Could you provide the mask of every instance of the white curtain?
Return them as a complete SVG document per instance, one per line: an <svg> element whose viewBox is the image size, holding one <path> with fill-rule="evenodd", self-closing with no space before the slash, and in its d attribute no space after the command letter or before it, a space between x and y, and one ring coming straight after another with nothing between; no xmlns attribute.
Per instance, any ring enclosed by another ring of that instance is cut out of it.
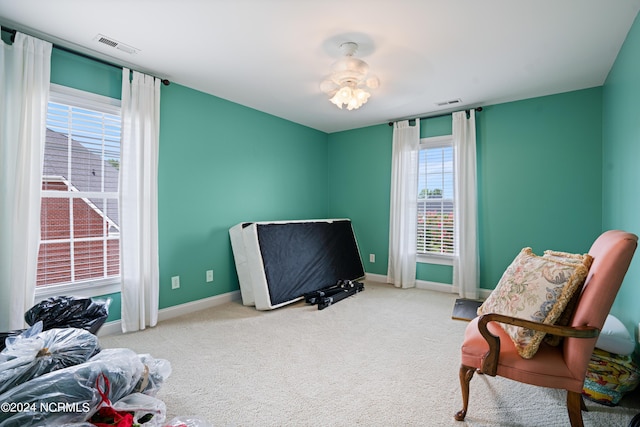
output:
<svg viewBox="0 0 640 427"><path fill-rule="evenodd" d="M36 279L38 249L40 238L40 217L42 170L46 130L45 123L49 93L51 44L17 32L14 43L10 45L0 41L0 332L22 328L24 324L24 312L33 305Z"/></svg>
<svg viewBox="0 0 640 427"><path fill-rule="evenodd" d="M465 111L453 113L452 123L457 177L455 188L457 197L454 232L457 252L453 266L453 285L458 287L460 298L478 299L479 295L478 287L479 279L478 244L477 239L477 195L476 172L476 143L475 110L471 108L468 119Z"/></svg>
<svg viewBox="0 0 640 427"><path fill-rule="evenodd" d="M122 83L122 144L120 170L120 209L121 231L120 241L122 290L121 295L121 322L123 332L137 331L157 324L159 295L158 238L157 205L157 169L159 144L160 96L160 79L134 71L130 82L130 70L124 67Z"/></svg>
<svg viewBox="0 0 640 427"><path fill-rule="evenodd" d="M390 216L389 252L387 282L393 284L397 287L406 288L415 287L416 281L416 251L417 201L418 171L418 161L420 134L420 124L417 118L414 126L410 126L409 121L403 121L395 123L393 133L392 166Z"/></svg>

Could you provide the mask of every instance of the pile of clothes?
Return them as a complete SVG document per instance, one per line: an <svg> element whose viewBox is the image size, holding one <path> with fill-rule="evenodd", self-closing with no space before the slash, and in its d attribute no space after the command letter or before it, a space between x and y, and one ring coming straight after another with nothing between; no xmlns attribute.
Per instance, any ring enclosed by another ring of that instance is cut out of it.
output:
<svg viewBox="0 0 640 427"><path fill-rule="evenodd" d="M69 297L55 297L41 302L25 314L25 319L31 327L25 330L5 333L0 354L0 427L57 426L87 427L92 426L199 427L207 425L197 420L175 420L165 423L166 405L155 396L172 371L168 360L154 358L148 354L138 354L128 348L101 349L96 334L108 316L108 301L102 301Z"/></svg>
<svg viewBox="0 0 640 427"><path fill-rule="evenodd" d="M635 389L640 382L640 367L634 358L634 352L635 343L628 331L616 317L609 315L597 341L595 350L590 359L583 388L583 395L592 401L609 406L616 406L625 394Z"/></svg>

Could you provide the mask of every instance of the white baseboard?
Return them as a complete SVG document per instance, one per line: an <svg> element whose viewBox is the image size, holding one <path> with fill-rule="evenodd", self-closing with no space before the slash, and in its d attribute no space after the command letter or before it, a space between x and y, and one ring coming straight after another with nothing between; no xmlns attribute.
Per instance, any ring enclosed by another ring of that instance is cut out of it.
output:
<svg viewBox="0 0 640 427"><path fill-rule="evenodd" d="M450 284L420 280L416 280L416 288L448 293L459 293L458 287ZM479 288L479 299L485 300L489 296L492 291L487 289Z"/></svg>
<svg viewBox="0 0 640 427"><path fill-rule="evenodd" d="M369 273L365 273L365 280L376 282L385 283L387 283L387 277L388 276L384 275Z"/></svg>
<svg viewBox="0 0 640 427"><path fill-rule="evenodd" d="M197 311L210 308L229 302L241 299L241 295L239 290L230 292L190 302L169 307L159 310L158 317L158 322L162 321L180 316ZM105 323L99 331L97 336L103 336L121 334L122 332L120 320Z"/></svg>
<svg viewBox="0 0 640 427"><path fill-rule="evenodd" d="M182 304L165 308L160 310L158 316L158 321L161 321L176 317L193 312L217 306L229 302L241 299L240 290L235 291L210 297Z"/></svg>
<svg viewBox="0 0 640 427"><path fill-rule="evenodd" d="M420 280L416 280L416 288L420 289L429 290L447 293L457 293L458 291L457 287L444 283L428 281Z"/></svg>
<svg viewBox="0 0 640 427"><path fill-rule="evenodd" d="M486 289L481 288L480 291L480 299L482 299L484 300L489 297L489 296L492 292L492 290Z"/></svg>
<svg viewBox="0 0 640 427"><path fill-rule="evenodd" d="M449 293L458 293L457 288L449 284L435 282L420 280L416 280L416 288L421 289L430 290ZM366 273L365 280L383 283L387 283L387 276L385 275L369 273Z"/></svg>
<svg viewBox="0 0 640 427"><path fill-rule="evenodd" d="M450 284L444 283L420 280L416 280L416 288L421 289L447 293L458 293L458 287ZM387 283L387 276L383 275L370 273L366 273L366 280L383 283ZM480 299L486 299L490 294L493 291L491 290L481 288L479 291L479 295Z"/></svg>

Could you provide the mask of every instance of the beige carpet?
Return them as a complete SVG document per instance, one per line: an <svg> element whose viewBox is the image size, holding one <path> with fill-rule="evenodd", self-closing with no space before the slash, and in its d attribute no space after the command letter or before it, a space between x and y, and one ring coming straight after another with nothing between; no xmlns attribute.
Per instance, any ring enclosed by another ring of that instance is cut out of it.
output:
<svg viewBox="0 0 640 427"><path fill-rule="evenodd" d="M196 416L217 426L568 426L564 392L525 385L503 379L476 375L471 383L470 408L465 422L455 422L452 415L462 406L458 379L459 349L466 322L450 318L456 295L415 289L401 290L385 284L367 283L365 291L321 311L302 302L265 313L235 302L162 322L157 327L133 334L101 337L103 348L125 347L171 361L173 372L157 396L167 404L167 419L177 416ZM640 412L640 403L635 397L623 400L626 407L611 408L586 401L589 412L584 413L585 425L626 427L634 414Z"/></svg>

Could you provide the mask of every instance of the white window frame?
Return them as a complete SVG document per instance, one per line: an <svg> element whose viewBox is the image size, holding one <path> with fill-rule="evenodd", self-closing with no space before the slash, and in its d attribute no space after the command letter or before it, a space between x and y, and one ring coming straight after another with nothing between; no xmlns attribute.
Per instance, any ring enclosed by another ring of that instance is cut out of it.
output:
<svg viewBox="0 0 640 427"><path fill-rule="evenodd" d="M416 259L418 263L424 263L440 265L453 265L453 262L456 255L456 243L454 239L454 253L452 254L417 253ZM453 135L442 135L444 136L439 136L423 138L420 139L419 150L430 148L451 147L455 150L453 142ZM455 180L457 177L457 172L455 168L455 161L453 166L454 170L454 189L455 187ZM453 202L455 207L458 202L455 192ZM418 212L416 210L415 215L417 216ZM454 153L454 159L455 157L455 151Z"/></svg>
<svg viewBox="0 0 640 427"><path fill-rule="evenodd" d="M69 295L88 298L121 292L121 279L119 275L113 277L80 281L72 283L42 286L35 289L35 303L50 297L62 295ZM72 88L55 84L50 84L50 101L103 112L120 116L121 112L121 102L120 100ZM56 191L49 193L43 190L42 197L49 196Z"/></svg>

